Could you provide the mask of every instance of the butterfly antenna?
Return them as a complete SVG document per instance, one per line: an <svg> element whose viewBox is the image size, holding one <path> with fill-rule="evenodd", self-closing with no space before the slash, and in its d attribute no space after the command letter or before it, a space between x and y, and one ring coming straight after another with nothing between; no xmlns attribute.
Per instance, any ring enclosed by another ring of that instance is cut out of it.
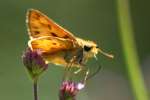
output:
<svg viewBox="0 0 150 100"><path fill-rule="evenodd" d="M110 54L105 52L100 49L99 48L99 52L108 57L112 59L114 58L114 55Z"/></svg>

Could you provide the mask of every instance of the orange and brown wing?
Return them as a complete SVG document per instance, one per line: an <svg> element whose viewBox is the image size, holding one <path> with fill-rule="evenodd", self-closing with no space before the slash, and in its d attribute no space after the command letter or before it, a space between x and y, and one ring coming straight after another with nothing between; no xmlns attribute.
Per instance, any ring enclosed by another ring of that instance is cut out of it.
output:
<svg viewBox="0 0 150 100"><path fill-rule="evenodd" d="M39 50L44 54L50 54L65 50L70 50L74 48L73 43L71 40L67 39L63 39L55 37L43 37L41 38L33 39L28 42L30 43L28 43L30 48L33 50Z"/></svg>
<svg viewBox="0 0 150 100"><path fill-rule="evenodd" d="M27 21L28 31L30 38L33 38L31 39L45 36L59 37L60 38L75 40L74 36L68 31L63 28L50 19L45 15L40 12L40 11L32 9L30 9L27 14Z"/></svg>

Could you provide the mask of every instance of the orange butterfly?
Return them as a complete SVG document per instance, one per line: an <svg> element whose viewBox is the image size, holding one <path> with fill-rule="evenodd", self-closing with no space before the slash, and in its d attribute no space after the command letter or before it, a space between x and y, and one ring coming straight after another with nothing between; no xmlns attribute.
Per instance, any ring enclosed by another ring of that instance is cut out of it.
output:
<svg viewBox="0 0 150 100"><path fill-rule="evenodd" d="M81 68L87 61L89 58L96 57L99 51L100 52L105 55L109 57L113 58L113 55L108 54L104 52L99 48L98 48L97 44L91 41L87 41L80 38L76 37L70 32L60 26L39 11L38 10L30 9L27 13L27 18L26 23L27 21L28 32L30 39L28 43L28 45L33 51L36 50L40 50L43 56L47 62L59 65L67 66L70 62L72 66L76 66Z"/></svg>

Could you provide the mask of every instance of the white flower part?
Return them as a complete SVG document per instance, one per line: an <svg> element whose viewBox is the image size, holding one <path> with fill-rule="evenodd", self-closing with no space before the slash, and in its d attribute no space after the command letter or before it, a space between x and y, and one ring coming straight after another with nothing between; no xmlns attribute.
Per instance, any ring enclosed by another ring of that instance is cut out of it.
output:
<svg viewBox="0 0 150 100"><path fill-rule="evenodd" d="M80 82L77 86L77 89L80 90L84 88L85 86L85 84L81 83Z"/></svg>

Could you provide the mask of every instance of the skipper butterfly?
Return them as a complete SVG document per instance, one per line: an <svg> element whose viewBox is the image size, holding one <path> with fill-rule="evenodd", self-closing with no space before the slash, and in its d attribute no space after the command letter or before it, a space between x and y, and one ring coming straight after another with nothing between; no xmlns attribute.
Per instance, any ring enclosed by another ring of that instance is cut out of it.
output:
<svg viewBox="0 0 150 100"><path fill-rule="evenodd" d="M28 32L30 39L28 42L28 46L29 46L31 50L39 50L44 58L48 63L54 63L52 64L67 66L70 62L71 64L71 66L81 67L82 66L87 62L89 58L96 57L96 56L98 53L99 52L111 58L113 58L113 55L108 54L104 52L98 47L96 43L92 41L88 41L77 37L72 34L72 33L65 29L60 26L51 19L39 11L38 10L30 9L29 11L28 9L26 21L28 29Z"/></svg>

